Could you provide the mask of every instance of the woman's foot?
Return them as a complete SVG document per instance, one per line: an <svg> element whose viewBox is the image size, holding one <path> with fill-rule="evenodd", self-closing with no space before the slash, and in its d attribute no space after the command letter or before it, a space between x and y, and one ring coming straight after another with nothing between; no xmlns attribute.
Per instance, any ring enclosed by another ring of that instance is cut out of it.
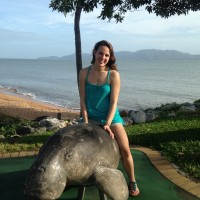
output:
<svg viewBox="0 0 200 200"><path fill-rule="evenodd" d="M139 195L140 191L139 190L136 182L130 182L128 186L129 190L129 194L132 196L136 196Z"/></svg>

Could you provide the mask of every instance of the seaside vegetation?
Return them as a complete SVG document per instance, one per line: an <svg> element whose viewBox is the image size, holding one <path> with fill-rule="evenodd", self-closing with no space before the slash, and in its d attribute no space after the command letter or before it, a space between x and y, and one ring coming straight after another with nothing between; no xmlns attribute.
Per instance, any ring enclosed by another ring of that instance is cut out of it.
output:
<svg viewBox="0 0 200 200"><path fill-rule="evenodd" d="M197 112L191 113L173 111L177 113L174 117L166 115L168 111L162 111L159 118L153 121L139 124L130 125L125 127L129 138L130 144L146 146L161 152L162 155L168 160L176 165L190 178L197 182L200 182L200 113L200 109L198 108ZM19 137L15 137L17 128L24 125L30 125L33 127L37 125L36 122L11 117L0 114L0 134L6 137L3 139L0 138L0 153L6 153L24 151L38 151L43 144L54 131L48 131L41 133L35 133L27 135L23 135Z"/></svg>
<svg viewBox="0 0 200 200"><path fill-rule="evenodd" d="M194 115L182 115L175 118L163 119L156 120L152 122L142 124L132 125L126 128L129 138L130 143L135 145L139 145L146 146L161 152L161 153L169 162L173 163L179 167L185 174L196 182L200 182L200 111Z"/></svg>

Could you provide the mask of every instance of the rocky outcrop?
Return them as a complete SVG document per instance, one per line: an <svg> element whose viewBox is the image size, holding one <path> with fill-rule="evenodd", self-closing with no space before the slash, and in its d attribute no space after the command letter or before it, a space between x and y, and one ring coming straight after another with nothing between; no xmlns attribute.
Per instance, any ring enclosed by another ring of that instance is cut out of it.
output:
<svg viewBox="0 0 200 200"><path fill-rule="evenodd" d="M78 124L78 121L76 119L72 120L60 120L56 118L44 116L45 117L40 117L35 120L34 120L36 124L35 123L33 127L29 125L30 126L22 126L17 129L16 132L17 135L22 135L31 134L36 132L39 133L43 133L47 131L54 131L65 127L70 125L77 124Z"/></svg>
<svg viewBox="0 0 200 200"><path fill-rule="evenodd" d="M176 117L178 113L183 113L194 114L198 112L200 112L200 100L197 100L193 102L195 103L189 103L187 102L182 104L172 103L166 104L159 107L157 107L153 109L144 109L132 110L124 109L120 110L120 114L123 119L124 119L125 125L126 126L134 124L138 124L152 121L159 118L164 117ZM34 126L27 125L23 126L17 128L16 133L18 136L35 133L43 133L47 131L52 131L60 129L70 125L77 124L79 123L78 119L72 119L64 120L59 117L55 118L46 116L42 116L37 118L33 121L35 122ZM5 140L2 138L0 138L0 140Z"/></svg>
<svg viewBox="0 0 200 200"><path fill-rule="evenodd" d="M192 113L199 112L200 110L200 100L198 100L193 103L189 103L187 102L182 104L172 103L163 105L159 107L157 107L153 109L149 109L141 110L143 109L133 110L122 110L121 109L120 114L123 118L125 122L125 125L136 124L148 122L152 121L158 118L165 117L176 117L177 114L182 113Z"/></svg>

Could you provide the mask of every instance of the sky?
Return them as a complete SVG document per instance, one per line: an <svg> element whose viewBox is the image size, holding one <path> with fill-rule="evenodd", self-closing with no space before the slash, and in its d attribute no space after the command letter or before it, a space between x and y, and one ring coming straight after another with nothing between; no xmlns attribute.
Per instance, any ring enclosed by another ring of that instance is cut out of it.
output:
<svg viewBox="0 0 200 200"><path fill-rule="evenodd" d="M100 14L100 9L96 9L90 13L82 13L80 23L82 46L82 53L91 53L95 43L101 40L108 40L113 46L115 51L130 51L134 52L143 49L175 50L196 55L200 53L200 11L196 12L191 12L187 15L173 16L167 19L158 17L154 14L150 14L142 8L136 11L127 12L123 23L117 23L113 20L101 20L96 17ZM49 6L50 0L1 0L0 5L0 58L19 58L34 59L39 57L54 56L63 56L73 54L75 50L74 21L74 15L69 13L66 17L61 13L52 10Z"/></svg>

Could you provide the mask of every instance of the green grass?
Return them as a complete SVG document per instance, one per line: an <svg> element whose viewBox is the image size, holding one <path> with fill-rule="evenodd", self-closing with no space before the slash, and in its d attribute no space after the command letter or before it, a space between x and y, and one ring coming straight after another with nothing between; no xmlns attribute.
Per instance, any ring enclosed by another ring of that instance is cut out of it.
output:
<svg viewBox="0 0 200 200"><path fill-rule="evenodd" d="M181 118L175 119L177 118L162 119L150 122L150 123L137 124L126 127L126 130L128 135L135 134L139 135L140 134L157 133L161 133L174 131L183 130L193 129L200 128L200 122L199 118L195 117L190 118L186 117L188 118Z"/></svg>
<svg viewBox="0 0 200 200"><path fill-rule="evenodd" d="M42 133L37 133L29 135L25 135L18 138L14 138L6 139L8 141L2 142L0 142L0 152L3 153L8 153L24 151L36 151L40 149L40 148L43 144L49 137L51 134L52 136L52 132L46 132Z"/></svg>

